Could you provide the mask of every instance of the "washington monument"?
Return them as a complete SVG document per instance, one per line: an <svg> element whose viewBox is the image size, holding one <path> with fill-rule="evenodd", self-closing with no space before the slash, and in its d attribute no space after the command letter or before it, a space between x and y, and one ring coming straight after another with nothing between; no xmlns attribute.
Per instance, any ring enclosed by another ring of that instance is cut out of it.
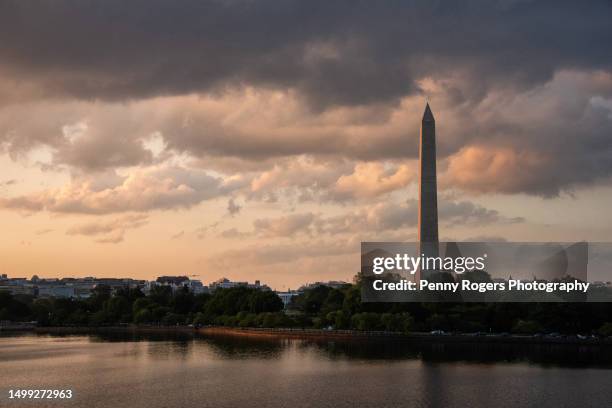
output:
<svg viewBox="0 0 612 408"><path fill-rule="evenodd" d="M419 230L418 234L419 244L419 253L427 257L437 257L439 253L438 230L437 191L436 166L436 145L435 120L429 105L427 103L422 120L420 136L420 147L419 151L420 159L420 180L419 203Z"/></svg>

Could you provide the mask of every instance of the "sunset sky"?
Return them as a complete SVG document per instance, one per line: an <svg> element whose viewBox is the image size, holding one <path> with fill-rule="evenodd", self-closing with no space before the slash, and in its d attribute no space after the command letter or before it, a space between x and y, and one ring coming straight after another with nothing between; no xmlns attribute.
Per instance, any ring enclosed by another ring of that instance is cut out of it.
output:
<svg viewBox="0 0 612 408"><path fill-rule="evenodd" d="M319 280L350 280L359 268L360 241L416 240L418 134L425 103L429 99L437 124L440 240L612 241L612 2L516 1L271 1L231 0L201 1L0 1L0 272L15 277L113 276L152 279L160 275L193 275L206 283L224 276L234 280L260 280L280 290Z"/></svg>

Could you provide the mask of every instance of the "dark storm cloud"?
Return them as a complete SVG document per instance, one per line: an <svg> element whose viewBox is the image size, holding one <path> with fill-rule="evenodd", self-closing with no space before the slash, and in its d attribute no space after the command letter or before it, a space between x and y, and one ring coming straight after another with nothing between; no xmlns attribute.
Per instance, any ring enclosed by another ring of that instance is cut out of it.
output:
<svg viewBox="0 0 612 408"><path fill-rule="evenodd" d="M609 69L612 62L608 41L612 38L612 5L606 1L584 3L556 1L461 1L457 2L401 1L371 2L367 1L163 1L159 0L51 1L28 2L4 0L0 4L0 66L4 75L26 81L35 81L47 94L91 99L125 99L216 90L240 84L298 89L316 107L343 104L350 105L393 100L417 90L414 78L463 70L477 81L467 90L453 90L456 102L483 96L491 83L506 82L515 86L532 84L549 79L556 70L563 68Z"/></svg>
<svg viewBox="0 0 612 408"><path fill-rule="evenodd" d="M563 191L571 191L575 188L597 182L609 183L612 170L612 77L610 73L590 74L566 72L557 75L548 84L519 95L506 92L500 99L492 98L470 112L464 112L464 120L451 124L452 130L448 129L442 134L453 134L453 142L442 138L442 156L448 156L447 173L442 176L443 184L481 193L527 193L550 197L556 196Z"/></svg>
<svg viewBox="0 0 612 408"><path fill-rule="evenodd" d="M444 185L478 193L524 193L553 196L578 186L604 180L612 173L612 57L609 46L612 35L612 3L608 1L475 1L253 1L249 0L189 1L136 0L132 1L0 0L0 149L16 157L40 146L51 147L52 163L91 172L133 165L146 165L175 153L214 160L240 159L244 163L277 161L302 155L354 161L417 158L420 100L406 96L429 95L437 118L441 178ZM156 131L163 137L165 153L158 159L143 142ZM250 87L256 89L255 104L241 111ZM271 91L281 89L286 99L276 103ZM37 203L26 200L20 205L36 207ZM153 98L173 95L177 98Z"/></svg>

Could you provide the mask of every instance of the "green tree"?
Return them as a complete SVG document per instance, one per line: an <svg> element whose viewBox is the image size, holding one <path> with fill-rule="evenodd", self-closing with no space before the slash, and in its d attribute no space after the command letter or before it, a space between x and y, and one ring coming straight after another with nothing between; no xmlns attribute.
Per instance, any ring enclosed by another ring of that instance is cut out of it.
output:
<svg viewBox="0 0 612 408"><path fill-rule="evenodd" d="M44 326L50 326L53 309L53 304L51 300L47 298L40 298L33 301L32 308L33 318L37 321L39 325Z"/></svg>
<svg viewBox="0 0 612 408"><path fill-rule="evenodd" d="M163 286L153 286L149 293L149 297L153 303L162 306L169 306L171 303L173 295L172 292L172 288L169 286Z"/></svg>
<svg viewBox="0 0 612 408"><path fill-rule="evenodd" d="M602 335L600 336L608 337L612 336L612 324L611 322L607 322L602 325L601 326L598 330L598 334Z"/></svg>
<svg viewBox="0 0 612 408"><path fill-rule="evenodd" d="M185 315L189 314L193 309L195 302L195 297L193 293L188 290L188 288L182 288L175 293L172 299L171 303L175 313Z"/></svg>
<svg viewBox="0 0 612 408"><path fill-rule="evenodd" d="M239 317L239 323L238 323L240 327L255 327L256 325L257 315L253 313L244 313L243 315Z"/></svg>
<svg viewBox="0 0 612 408"><path fill-rule="evenodd" d="M344 291L339 289L331 288L326 297L323 303L320 311L324 314L342 309L345 296Z"/></svg>
<svg viewBox="0 0 612 408"><path fill-rule="evenodd" d="M119 296L113 296L104 303L103 309L108 319L113 322L127 321L131 321L131 306L129 302L125 297Z"/></svg>
<svg viewBox="0 0 612 408"><path fill-rule="evenodd" d="M295 297L295 303L298 309L308 314L317 314L320 312L323 305L328 295L332 288L322 285L320 285L313 288L308 289L301 294Z"/></svg>
<svg viewBox="0 0 612 408"><path fill-rule="evenodd" d="M386 313L381 315L381 321L383 326L386 331L407 333L412 329L413 320L409 313Z"/></svg>
<svg viewBox="0 0 612 408"><path fill-rule="evenodd" d="M144 309L150 309L156 304L150 298L146 297L142 298L140 298L134 301L132 305L132 313L135 315L140 311Z"/></svg>
<svg viewBox="0 0 612 408"><path fill-rule="evenodd" d="M99 310L91 315L89 319L89 321L90 325L95 326L104 326L109 324L113 322L112 321L110 317L104 310Z"/></svg>
<svg viewBox="0 0 612 408"><path fill-rule="evenodd" d="M362 304L361 299L361 289L356 286L351 286L346 290L343 302L343 308L348 314L352 315L358 313L361 309Z"/></svg>
<svg viewBox="0 0 612 408"><path fill-rule="evenodd" d="M137 311L134 315L134 323L139 324L144 324L149 323L153 321L153 316L149 308L142 308Z"/></svg>
<svg viewBox="0 0 612 408"><path fill-rule="evenodd" d="M346 312L342 310L336 310L338 311L329 312L326 316L326 320L332 325L334 329L350 329L351 320L350 315Z"/></svg>
<svg viewBox="0 0 612 408"><path fill-rule="evenodd" d="M28 295L13 295L7 291L0 291L0 302L1 320L5 320L22 321L31 319L32 315L32 311L29 306L32 300L32 297Z"/></svg>
<svg viewBox="0 0 612 408"><path fill-rule="evenodd" d="M91 309L96 311L102 309L103 305L111 296L111 288L107 285L101 284L96 286L92 289L91 294L87 301Z"/></svg>
<svg viewBox="0 0 612 408"><path fill-rule="evenodd" d="M534 334L541 331L542 329L541 325L537 322L532 320L518 320L512 329L512 333L525 334Z"/></svg>
<svg viewBox="0 0 612 408"><path fill-rule="evenodd" d="M184 323L185 319L183 315L171 312L168 312L162 319L162 324L166 325L167 326L172 326Z"/></svg>
<svg viewBox="0 0 612 408"><path fill-rule="evenodd" d="M356 314L352 318L352 325L354 329L365 331L383 330L383 325L379 314L376 313L366 312Z"/></svg>
<svg viewBox="0 0 612 408"><path fill-rule="evenodd" d="M275 293L271 291L267 291L255 290L250 294L249 299L249 308L250 312L254 313L271 312L277 312L283 309L283 305L282 301L279 296Z"/></svg>

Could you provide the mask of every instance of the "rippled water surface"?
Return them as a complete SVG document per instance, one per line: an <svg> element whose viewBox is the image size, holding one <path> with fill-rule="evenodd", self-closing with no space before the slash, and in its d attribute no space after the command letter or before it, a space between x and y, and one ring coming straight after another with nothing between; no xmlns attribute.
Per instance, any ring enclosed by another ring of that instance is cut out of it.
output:
<svg viewBox="0 0 612 408"><path fill-rule="evenodd" d="M15 407L188 407L517 407L612 407L612 360L609 350L591 347L563 346L529 346L414 344L390 342L316 342L300 340L217 337L167 336L45 336L44 335L0 336L0 406ZM68 401L8 400L8 389L43 389L73 389L73 399Z"/></svg>

